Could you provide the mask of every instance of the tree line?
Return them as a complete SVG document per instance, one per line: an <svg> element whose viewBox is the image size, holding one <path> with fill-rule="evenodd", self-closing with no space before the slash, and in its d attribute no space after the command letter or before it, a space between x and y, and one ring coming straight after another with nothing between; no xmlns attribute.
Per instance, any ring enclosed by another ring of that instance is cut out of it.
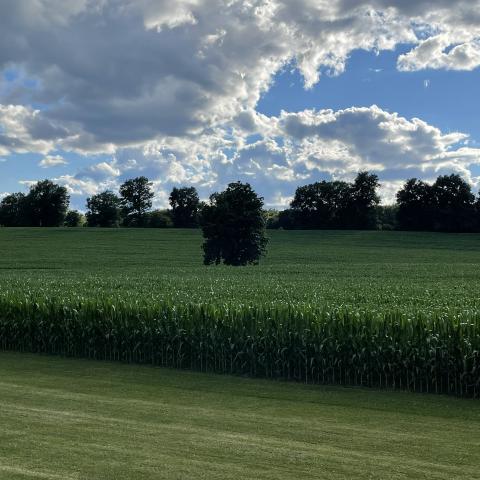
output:
<svg viewBox="0 0 480 480"><path fill-rule="evenodd" d="M46 179L31 186L28 194L16 193L5 196L0 203L0 225L7 227L58 227L62 226L73 227L83 226L94 227L148 227L165 228L169 227L192 228L199 226L199 212L204 205L200 200L195 187L173 188L169 198L171 208L167 210L152 210L152 201L154 197L153 184L146 177L142 176L124 182L117 193L111 190L107 190L86 199L86 213L83 214L76 210L69 210L70 197L66 188Z"/></svg>
<svg viewBox="0 0 480 480"><path fill-rule="evenodd" d="M298 229L337 229L431 231L440 232L480 232L480 196L476 197L472 192L471 187L462 177L456 174L438 176L434 183L430 184L415 178L407 180L396 195L396 203L392 205L380 205L380 199L377 193L380 184L377 175L366 172L359 172L353 182L335 181L321 181L297 188L289 209L279 212L267 212L267 225L271 228Z"/></svg>
<svg viewBox="0 0 480 480"><path fill-rule="evenodd" d="M380 185L378 177L368 172L360 172L352 182L338 181L322 181L298 187L289 208L283 211L263 210L263 221L267 228L298 229L388 229L447 232L480 232L480 197L475 197L469 184L456 174L439 176L432 185L414 178L407 180L397 195L395 205L382 206L377 192ZM42 227L65 226L113 227L194 228L208 224L213 225L211 206L221 199L228 190L211 195L209 203L201 202L197 190L193 187L173 188L169 197L170 209L152 210L153 184L146 177L142 176L125 181L116 192L108 190L87 198L85 214L69 209L69 197L67 189L49 180L43 180L31 186L28 194L16 193L5 196L0 203L0 226L27 226ZM244 204L230 201L229 209L244 208ZM242 187L251 186L237 182L228 186L237 185L237 194Z"/></svg>

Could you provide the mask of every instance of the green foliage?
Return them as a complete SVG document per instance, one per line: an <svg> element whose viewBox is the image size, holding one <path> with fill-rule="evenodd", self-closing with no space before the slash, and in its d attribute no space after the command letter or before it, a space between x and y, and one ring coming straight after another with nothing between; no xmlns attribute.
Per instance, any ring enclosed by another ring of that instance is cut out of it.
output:
<svg viewBox="0 0 480 480"><path fill-rule="evenodd" d="M173 223L170 212L167 210L155 210L148 213L148 226L152 228L169 228L173 227Z"/></svg>
<svg viewBox="0 0 480 480"><path fill-rule="evenodd" d="M265 221L263 215L263 198L257 196L249 184L236 183L230 183L225 191L211 195L209 204L202 207L201 222L202 230L205 241L203 245L204 255L204 261L206 265L223 263L227 265L242 266L249 264L257 264L261 256L265 254L268 239L265 234Z"/></svg>
<svg viewBox="0 0 480 480"><path fill-rule="evenodd" d="M68 305L53 301L31 301L7 296L0 299L0 338L5 349L107 360L117 360L220 373L236 374L301 381L308 383L358 385L374 387L400 388L423 392L448 393L471 396L480 393L480 316L443 314L436 316L417 315L413 318L396 311L379 316L372 312L357 312L344 308L333 308L327 311L306 306L294 308L288 305L253 306L247 309L240 306L225 306L160 303L151 307L123 302L115 305L107 301L86 301Z"/></svg>
<svg viewBox="0 0 480 480"><path fill-rule="evenodd" d="M300 187L296 190L294 199L291 204L292 213L294 214L294 222L296 226L303 228L315 229L324 228L334 229L347 227L348 209L351 193L352 186L346 182L338 181L322 181Z"/></svg>
<svg viewBox="0 0 480 480"><path fill-rule="evenodd" d="M172 219L175 227L180 228L192 228L198 226L198 218L200 206L200 202L198 194L194 187L175 188L175 186L170 194L169 201L172 208Z"/></svg>
<svg viewBox="0 0 480 480"><path fill-rule="evenodd" d="M291 209L279 219L285 224L285 228L326 229L363 229L368 230L377 228L376 208L380 202L376 191L379 186L378 177L367 172L360 172L352 183L341 181L322 181L297 188L294 199L291 203Z"/></svg>
<svg viewBox="0 0 480 480"><path fill-rule="evenodd" d="M95 195L87 199L87 211L86 216L88 227L118 227L121 219L121 199L116 194L108 190Z"/></svg>
<svg viewBox="0 0 480 480"><path fill-rule="evenodd" d="M364 171L358 173L352 185L350 199L348 205L347 217L350 228L371 230L376 228L377 225L376 208L379 204L380 200L376 190L380 187L378 176Z"/></svg>
<svg viewBox="0 0 480 480"><path fill-rule="evenodd" d="M152 200L154 196L154 193L152 189L153 183L148 180L148 178L143 176L125 181L120 187L121 202L124 226L131 226L142 227L148 225L147 211L152 207Z"/></svg>
<svg viewBox="0 0 480 480"><path fill-rule="evenodd" d="M46 227L53 227L63 225L69 205L70 198L65 187L56 184L49 180L43 180L33 185L25 198L24 204L29 226Z"/></svg>
<svg viewBox="0 0 480 480"><path fill-rule="evenodd" d="M378 220L377 227L378 230L388 230L386 231L396 230L398 226L397 218L398 212L398 207L395 205L380 205L376 207L376 216Z"/></svg>
<svg viewBox="0 0 480 480"><path fill-rule="evenodd" d="M432 186L435 210L433 230L437 231L456 232L468 231L472 231L476 228L475 207L475 198L471 191L471 186L458 174L439 176Z"/></svg>
<svg viewBox="0 0 480 480"><path fill-rule="evenodd" d="M107 358L211 371L300 380L315 383L339 383L469 395L480 394L480 320L478 235L449 235L394 232L292 232L272 231L270 254L256 269L206 268L197 262L201 238L196 230L112 229L47 230L5 229L0 231L0 248L10 254L0 259L2 273L0 296L0 346L5 349L27 350L97 358Z"/></svg>
<svg viewBox="0 0 480 480"><path fill-rule="evenodd" d="M415 178L407 181L402 189L397 193L398 215L398 221L400 229L409 230L440 231L445 232L466 232L478 230L478 215L474 196L471 191L471 186L458 175L451 175L439 176L432 186Z"/></svg>
<svg viewBox="0 0 480 480"><path fill-rule="evenodd" d="M279 217L280 213L278 210L274 209L267 209L269 210L264 210L263 213L265 221L265 225L267 229L276 229L280 228L280 224Z"/></svg>
<svg viewBox="0 0 480 480"><path fill-rule="evenodd" d="M4 197L0 203L0 226L9 227L27 226L28 222L26 208L26 196L22 193L14 193Z"/></svg>
<svg viewBox="0 0 480 480"><path fill-rule="evenodd" d="M85 222L85 218L83 214L82 214L76 210L71 210L67 212L67 213L64 224L67 227L78 227L83 226Z"/></svg>

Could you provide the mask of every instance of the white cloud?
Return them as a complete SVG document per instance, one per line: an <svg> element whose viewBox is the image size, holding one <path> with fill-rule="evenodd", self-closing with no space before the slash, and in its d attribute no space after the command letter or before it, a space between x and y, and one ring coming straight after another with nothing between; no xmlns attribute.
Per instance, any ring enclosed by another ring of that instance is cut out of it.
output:
<svg viewBox="0 0 480 480"><path fill-rule="evenodd" d="M18 183L23 186L29 188L36 184L39 181L37 180L20 180Z"/></svg>
<svg viewBox="0 0 480 480"><path fill-rule="evenodd" d="M61 155L48 155L42 159L39 163L38 165L43 168L48 168L63 165L67 165L68 161L64 159Z"/></svg>
<svg viewBox="0 0 480 480"><path fill-rule="evenodd" d="M271 118L254 111L260 96L269 89L275 74L285 67L298 68L308 89L327 75L340 75L345 70L349 56L357 49L378 52L409 43L411 50L398 58L398 69L406 71L427 69L472 70L480 65L480 0L257 0L241 1L219 0L81 0L73 3L61 0L3 1L0 7L0 69L13 68L21 72L21 80L0 91L0 155L35 152L44 155L44 167L51 165L56 153L104 154L96 163L58 178L76 195L89 195L103 188L113 188L126 178L142 173L153 179L162 197L174 183L195 184L205 196L212 188L222 188L228 180L243 179L254 182L273 205L290 197L296 184L323 178L349 178L362 167L377 171L392 186L401 177L455 170L477 182L469 173L469 166L480 161L477 149L461 144L468 138L462 133L446 134L419 119L407 119L377 107L283 113Z"/></svg>
<svg viewBox="0 0 480 480"><path fill-rule="evenodd" d="M429 68L434 69L459 70L473 70L480 66L480 29L473 34L466 35L454 34L442 34L431 37L420 43L420 45L406 54L400 56L398 60L398 68L403 71L415 71Z"/></svg>
<svg viewBox="0 0 480 480"><path fill-rule="evenodd" d="M20 105L4 105L0 104L0 154L7 155L12 152L19 153L25 153L34 152L48 154L54 147L54 141L48 138L47 130L53 133L54 128L47 122L42 121L40 112L31 108ZM43 135L35 136L32 132L40 125L44 126Z"/></svg>
<svg viewBox="0 0 480 480"><path fill-rule="evenodd" d="M330 178L351 180L359 170L367 169L376 172L382 180L382 194L385 201L391 201L398 187L406 178L415 177L433 179L440 174L458 172L474 185L479 181L468 170L472 165L480 163L480 149L466 146L467 135L459 132L445 133L417 118L407 119L395 113L389 113L376 106L338 110L307 110L295 113L282 112L278 117L252 116L249 123L249 137L241 132L232 135L229 128L219 129L193 139L166 139L161 142L155 141L141 148L120 149L110 162L102 162L83 170L67 181L78 194L96 191L96 184L115 189L125 179L144 174L155 182L156 189L164 198L174 185L193 185L198 188L202 197L206 198L211 191L221 189L230 181L240 180L252 183L265 198L268 205L277 206L291 198L297 185Z"/></svg>
<svg viewBox="0 0 480 480"><path fill-rule="evenodd" d="M111 153L115 152L115 147L111 144L106 143L102 144L93 139L92 135L82 131L80 126L72 122L64 122L50 118L42 111L29 106L19 105L6 105L0 103L0 155L8 155L14 153L38 153L48 156L52 151L59 150L74 152L82 154Z"/></svg>
<svg viewBox="0 0 480 480"><path fill-rule="evenodd" d="M274 74L287 64L295 64L304 77L306 87L312 87L323 74L341 75L352 51L359 49L374 51L391 50L400 43L410 43L418 46L399 59L399 68L406 70L429 68L472 69L479 65L480 0L394 2L383 0L358 1L268 0L238 1L214 0L141 0L134 2L126 0L81 1L71 5L61 0L38 0L29 3L7 0L0 8L0 68L12 65L22 69L25 76L37 79L33 88L23 81L8 99L13 104L37 103L49 105L42 115L54 131L41 135L42 125L37 125L36 141L4 146L11 151L31 148L46 154L53 139L62 142L62 148L113 152L115 146L142 144L160 137L198 134L213 126L225 123L246 109L254 108L261 94L268 89Z"/></svg>

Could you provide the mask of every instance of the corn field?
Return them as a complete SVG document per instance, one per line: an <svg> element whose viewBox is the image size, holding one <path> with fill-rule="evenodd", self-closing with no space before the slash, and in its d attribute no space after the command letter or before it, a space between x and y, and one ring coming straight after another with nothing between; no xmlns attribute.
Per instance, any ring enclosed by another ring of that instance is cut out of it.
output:
<svg viewBox="0 0 480 480"><path fill-rule="evenodd" d="M273 232L267 257L258 266L249 268L208 267L202 266L200 233L194 230L116 229L0 229L0 330L0 349L149 364L202 371L322 384L358 385L475 397L480 396L480 236L387 232Z"/></svg>
<svg viewBox="0 0 480 480"><path fill-rule="evenodd" d="M210 306L195 304L176 305L166 302L154 308L136 308L104 302L69 305L47 299L43 302L2 298L0 305L0 338L2 349L43 353L85 358L139 363L207 372L289 380L315 384L333 384L397 389L430 393L441 393L476 397L480 392L480 312L460 315L447 312L434 317L422 315L407 316L397 312L381 315L345 309L327 311L315 308Z"/></svg>

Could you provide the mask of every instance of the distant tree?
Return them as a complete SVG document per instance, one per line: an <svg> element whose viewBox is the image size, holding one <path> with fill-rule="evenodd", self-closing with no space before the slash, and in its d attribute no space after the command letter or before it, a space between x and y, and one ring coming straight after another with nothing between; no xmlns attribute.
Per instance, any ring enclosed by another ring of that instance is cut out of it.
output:
<svg viewBox="0 0 480 480"><path fill-rule="evenodd" d="M172 191L169 198L172 211L172 217L175 228L192 228L198 226L198 217L200 205L199 195L194 187L175 188Z"/></svg>
<svg viewBox="0 0 480 480"><path fill-rule="evenodd" d="M87 211L86 216L88 227L116 227L119 225L121 217L121 199L116 194L108 190L91 197L87 199Z"/></svg>
<svg viewBox="0 0 480 480"><path fill-rule="evenodd" d="M30 188L30 191L25 198L25 207L29 225L43 227L53 227L63 225L69 205L70 198L65 187L56 184L49 180L44 180L37 183Z"/></svg>
<svg viewBox="0 0 480 480"><path fill-rule="evenodd" d="M297 219L297 212L291 209L286 209L279 212L278 217L278 228L288 230L292 230L297 228L301 228L300 225L301 222Z"/></svg>
<svg viewBox="0 0 480 480"><path fill-rule="evenodd" d="M475 232L479 232L480 230L480 193L475 202L474 209L475 207L474 216L475 214L474 223L474 230Z"/></svg>
<svg viewBox="0 0 480 480"><path fill-rule="evenodd" d="M411 179L407 181L402 189L397 194L399 228L407 230L417 230L451 232L470 232L478 228L475 199L469 184L456 174L439 176L433 185L429 185L417 179Z"/></svg>
<svg viewBox="0 0 480 480"><path fill-rule="evenodd" d="M396 230L398 226L397 218L398 210L397 205L380 205L376 208L377 212L376 217L377 215L378 220L377 227L380 230Z"/></svg>
<svg viewBox="0 0 480 480"><path fill-rule="evenodd" d="M406 181L402 189L397 194L397 203L398 207L397 218L400 230L411 230L428 231L433 229L433 222L435 206L433 195L432 187L426 183L415 178Z"/></svg>
<svg viewBox="0 0 480 480"><path fill-rule="evenodd" d="M22 193L14 193L4 197L0 203L0 226L10 227L28 226L28 220L26 216L26 196Z"/></svg>
<svg viewBox="0 0 480 480"><path fill-rule="evenodd" d="M280 212L278 210L272 209L268 209L263 212L265 220L265 224L267 229L278 229L280 226L279 220L279 216Z"/></svg>
<svg viewBox="0 0 480 480"><path fill-rule="evenodd" d="M345 228L360 229L377 229L377 207L380 201L377 191L379 184L377 175L366 172L360 172L352 183L341 181L322 181L297 188L291 207L290 218L298 228L321 229L341 229Z"/></svg>
<svg viewBox="0 0 480 480"><path fill-rule="evenodd" d="M350 187L348 183L341 181L322 181L300 187L298 187L291 205L295 221L298 227L310 229L337 228L343 228L345 221L345 214L349 199L350 191Z"/></svg>
<svg viewBox="0 0 480 480"><path fill-rule="evenodd" d="M169 228L173 227L173 223L169 210L155 210L150 212L148 216L149 220L147 225L152 228Z"/></svg>
<svg viewBox="0 0 480 480"><path fill-rule="evenodd" d="M476 226L475 212L476 208L475 203L475 197L472 192L470 185L457 174L452 174L438 177L432 187L436 210L434 229L438 231L453 232L470 232L475 230Z"/></svg>
<svg viewBox="0 0 480 480"><path fill-rule="evenodd" d="M76 210L71 210L67 212L65 219L64 225L67 227L79 227L83 225L85 220L84 215L83 215L79 212Z"/></svg>
<svg viewBox="0 0 480 480"><path fill-rule="evenodd" d="M267 240L265 233L265 222L262 210L263 206L263 199L257 195L248 183L230 183L225 191L211 195L209 204L204 206L201 213L201 225L205 241L203 245L205 265L223 263L237 266L257 263L266 250Z"/></svg>
<svg viewBox="0 0 480 480"><path fill-rule="evenodd" d="M350 188L350 192L349 196L345 222L345 227L355 229L371 230L377 228L377 207L380 203L380 199L377 193L379 182L378 176L365 171L359 172Z"/></svg>
<svg viewBox="0 0 480 480"><path fill-rule="evenodd" d="M146 213L151 208L154 195L152 188L152 183L144 175L136 178L125 181L120 187L120 191L123 217L124 224L128 226L146 226L148 222Z"/></svg>

